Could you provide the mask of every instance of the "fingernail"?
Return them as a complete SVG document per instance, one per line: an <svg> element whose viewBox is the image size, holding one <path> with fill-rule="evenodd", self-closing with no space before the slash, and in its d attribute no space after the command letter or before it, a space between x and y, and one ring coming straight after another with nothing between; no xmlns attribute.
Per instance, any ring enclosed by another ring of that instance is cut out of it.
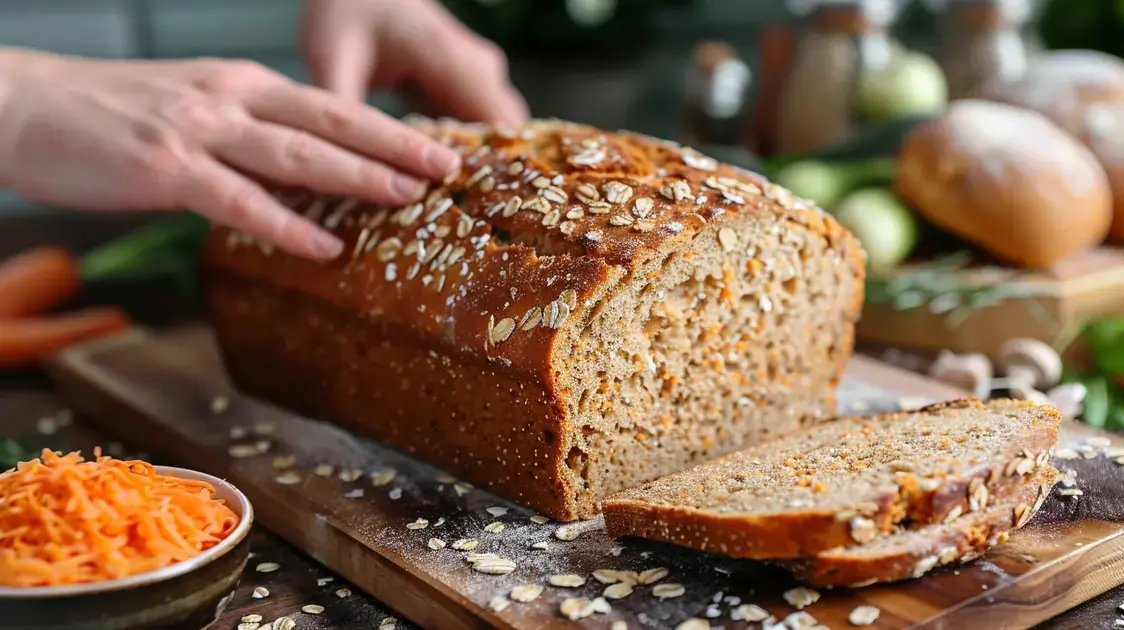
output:
<svg viewBox="0 0 1124 630"><path fill-rule="evenodd" d="M312 234L310 243L314 253L319 257L325 259L333 259L340 255L343 249L343 244L341 240L329 234L322 231L317 231Z"/></svg>
<svg viewBox="0 0 1124 630"><path fill-rule="evenodd" d="M391 185L394 191L411 200L419 199L424 193L426 188L425 183L412 177L401 174L396 174L392 179Z"/></svg>
<svg viewBox="0 0 1124 630"><path fill-rule="evenodd" d="M431 146L425 150L424 159L425 163L435 171L443 176L460 169L460 156L455 152L440 146Z"/></svg>

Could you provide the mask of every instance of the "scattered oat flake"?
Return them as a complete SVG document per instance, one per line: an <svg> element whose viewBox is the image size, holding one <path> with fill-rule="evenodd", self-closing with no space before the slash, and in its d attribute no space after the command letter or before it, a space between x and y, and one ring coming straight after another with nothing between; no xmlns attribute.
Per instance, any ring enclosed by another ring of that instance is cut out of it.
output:
<svg viewBox="0 0 1124 630"><path fill-rule="evenodd" d="M572 541L578 538L582 532L577 528L569 526L562 526L555 530L554 537L564 541Z"/></svg>
<svg viewBox="0 0 1124 630"><path fill-rule="evenodd" d="M542 550L548 550L548 543L544 541L539 541L531 544L531 548Z"/></svg>
<svg viewBox="0 0 1124 630"><path fill-rule="evenodd" d="M1107 448L1113 444L1109 438L1100 436L1093 436L1085 439L1084 442L1089 446L1096 448Z"/></svg>
<svg viewBox="0 0 1124 630"><path fill-rule="evenodd" d="M237 625L237 630L259 630L261 626L258 622L244 622Z"/></svg>
<svg viewBox="0 0 1124 630"><path fill-rule="evenodd" d="M289 616L282 616L272 622L272 630L292 630L296 627L296 623Z"/></svg>
<svg viewBox="0 0 1124 630"><path fill-rule="evenodd" d="M262 573L268 573L276 571L281 567L278 563L270 562L265 563L260 563L255 567L255 571Z"/></svg>
<svg viewBox="0 0 1124 630"><path fill-rule="evenodd" d="M248 430L244 427L240 425L233 425L229 430L229 435L231 439L239 440L245 438L248 434Z"/></svg>
<svg viewBox="0 0 1124 630"><path fill-rule="evenodd" d="M229 447L228 452L230 456L237 458L243 458L256 456L260 453L256 446L251 444L236 444Z"/></svg>
<svg viewBox="0 0 1124 630"><path fill-rule="evenodd" d="M496 521L491 523L490 523L483 528L485 532L494 533L499 533L503 531L505 526L500 522Z"/></svg>
<svg viewBox="0 0 1124 630"><path fill-rule="evenodd" d="M820 593L814 590L803 587L797 587L786 591L783 595L785 600L791 605L799 610L818 601L820 597Z"/></svg>
<svg viewBox="0 0 1124 630"><path fill-rule="evenodd" d="M603 596L610 599L621 599L631 595L634 589L632 585L626 582L620 582L611 584L604 589Z"/></svg>
<svg viewBox="0 0 1124 630"><path fill-rule="evenodd" d="M219 395L213 397L210 404L211 412L216 415L221 414L229 408L229 397Z"/></svg>
<svg viewBox="0 0 1124 630"><path fill-rule="evenodd" d="M430 538L427 545L431 550L438 550L443 548L447 545L443 540L436 538Z"/></svg>
<svg viewBox="0 0 1124 630"><path fill-rule="evenodd" d="M340 598L346 598L352 595L351 590L346 588L341 588L335 591L336 596Z"/></svg>
<svg viewBox="0 0 1124 630"><path fill-rule="evenodd" d="M685 588L683 585L675 583L665 583L656 585L652 589L652 595L660 600L665 599L679 597L685 593Z"/></svg>
<svg viewBox="0 0 1124 630"><path fill-rule="evenodd" d="M485 510L494 517L501 517L507 514L509 510L508 508L496 506L497 507L490 507Z"/></svg>
<svg viewBox="0 0 1124 630"><path fill-rule="evenodd" d="M401 488L394 488L387 494L391 500L397 500L401 498L403 492Z"/></svg>
<svg viewBox="0 0 1124 630"><path fill-rule="evenodd" d="M429 526L429 521L422 518L418 518L414 522L406 524L406 528L410 530L417 530L424 529Z"/></svg>
<svg viewBox="0 0 1124 630"><path fill-rule="evenodd" d="M436 481L443 484L453 484L458 481L456 478L446 474L436 476Z"/></svg>
<svg viewBox="0 0 1124 630"><path fill-rule="evenodd" d="M547 517L542 515L537 514L530 517L531 521L537 524L546 524L551 520Z"/></svg>
<svg viewBox="0 0 1124 630"><path fill-rule="evenodd" d="M501 558L487 558L473 563L473 567L476 571L488 574L497 575L504 575L510 573L516 569L517 565L513 561Z"/></svg>
<svg viewBox="0 0 1124 630"><path fill-rule="evenodd" d="M459 496L462 496L468 493L473 489L472 485L465 482L459 482L454 485L454 489Z"/></svg>
<svg viewBox="0 0 1124 630"><path fill-rule="evenodd" d="M332 475L334 471L334 467L330 464L325 463L321 463L316 466L313 471L316 475L323 477L327 477Z"/></svg>
<svg viewBox="0 0 1124 630"><path fill-rule="evenodd" d="M676 625L674 630L710 630L710 623L704 620L697 618L691 618Z"/></svg>
<svg viewBox="0 0 1124 630"><path fill-rule="evenodd" d="M500 612L510 606L511 601L502 596L495 596L490 600L488 605L491 610L495 612Z"/></svg>
<svg viewBox="0 0 1124 630"><path fill-rule="evenodd" d="M735 621L741 621L756 622L763 621L770 617L769 613L761 607L751 604L743 604L738 606L731 611L731 619Z"/></svg>
<svg viewBox="0 0 1124 630"><path fill-rule="evenodd" d="M301 482L302 479L299 473L292 471L288 471L274 478L275 482L282 485L294 485Z"/></svg>
<svg viewBox="0 0 1124 630"><path fill-rule="evenodd" d="M256 599L260 599L268 597L270 593L268 589L264 587L257 587L253 590L252 597Z"/></svg>
<svg viewBox="0 0 1124 630"><path fill-rule="evenodd" d="M313 604L310 604L302 606L301 610L307 614L318 615L324 612L324 607L319 605Z"/></svg>
<svg viewBox="0 0 1124 630"><path fill-rule="evenodd" d="M296 465L295 457L291 455L287 455L285 456L279 456L274 458L272 464L273 468L277 470L283 470L291 468Z"/></svg>
<svg viewBox="0 0 1124 630"><path fill-rule="evenodd" d="M1056 457L1063 460L1071 460L1079 458L1080 454L1076 451L1072 449L1067 448L1057 449L1055 456Z"/></svg>
<svg viewBox="0 0 1124 630"><path fill-rule="evenodd" d="M341 481L349 483L358 480L362 475L362 471L358 469L344 469L339 472L338 477Z"/></svg>
<svg viewBox="0 0 1124 630"><path fill-rule="evenodd" d="M610 630L628 630L628 626L626 622L622 621L615 621L610 625Z"/></svg>
<svg viewBox="0 0 1124 630"><path fill-rule="evenodd" d="M394 617L389 617L382 620L379 625L379 630L394 630L394 629L398 620Z"/></svg>
<svg viewBox="0 0 1124 630"><path fill-rule="evenodd" d="M452 544L452 548L456 550L467 551L471 551L477 547L478 543L477 539L459 539Z"/></svg>
<svg viewBox="0 0 1124 630"><path fill-rule="evenodd" d="M258 614L249 614L241 617L240 621L244 623L259 623L263 621L262 615Z"/></svg>
<svg viewBox="0 0 1124 630"><path fill-rule="evenodd" d="M586 580L581 576L574 574L561 574L559 575L552 575L548 578L548 582L554 586L569 588L576 588L584 585Z"/></svg>
<svg viewBox="0 0 1124 630"><path fill-rule="evenodd" d="M324 586L334 581L335 577L325 576L326 577L321 577L317 579L317 586Z"/></svg>
<svg viewBox="0 0 1124 630"><path fill-rule="evenodd" d="M640 572L638 578L640 584L648 585L659 581L666 577L669 573L668 569L662 567L658 567Z"/></svg>
<svg viewBox="0 0 1124 630"><path fill-rule="evenodd" d="M876 607L872 606L857 606L850 614L848 619L851 624L855 626L865 626L872 625L878 618L880 614L880 610Z"/></svg>
<svg viewBox="0 0 1124 630"><path fill-rule="evenodd" d="M624 549L623 545L614 545L608 550L608 554L615 557L620 556Z"/></svg>
<svg viewBox="0 0 1124 630"><path fill-rule="evenodd" d="M370 475L371 482L373 486L379 487L387 485L394 480L397 474L396 470L392 468L386 468L375 472Z"/></svg>
<svg viewBox="0 0 1124 630"><path fill-rule="evenodd" d="M807 612L799 611L787 616L782 622L781 627L787 628L791 628L795 630L811 630L820 627L818 621Z"/></svg>
<svg viewBox="0 0 1124 630"><path fill-rule="evenodd" d="M534 584L529 585L522 585L514 587L509 595L511 599L518 602L529 602L537 599L543 590L542 585Z"/></svg>
<svg viewBox="0 0 1124 630"><path fill-rule="evenodd" d="M345 493L343 496L348 499L355 499L360 498L364 496L364 490L361 488L355 488Z"/></svg>
<svg viewBox="0 0 1124 630"><path fill-rule="evenodd" d="M561 602L559 609L561 614L572 621L576 621L592 615L594 611L591 600L584 598L567 598Z"/></svg>

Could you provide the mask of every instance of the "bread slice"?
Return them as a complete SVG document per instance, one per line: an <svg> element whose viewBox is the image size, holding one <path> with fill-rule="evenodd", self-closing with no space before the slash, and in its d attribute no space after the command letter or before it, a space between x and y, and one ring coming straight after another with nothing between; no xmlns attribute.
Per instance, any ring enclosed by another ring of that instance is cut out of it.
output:
<svg viewBox="0 0 1124 630"><path fill-rule="evenodd" d="M1030 477L1047 464L1057 443L1061 416L1055 408L1021 401L964 399L930 406L919 410L868 417L850 417L813 427L617 494L603 502L608 533L661 540L734 557L768 559L807 557L832 549L865 543L903 523L932 524L982 509L1022 488Z"/></svg>
<svg viewBox="0 0 1124 630"><path fill-rule="evenodd" d="M227 372L240 392L366 435L559 520L596 517L604 497L834 416L836 386L851 353L854 326L863 302L864 257L858 241L829 215L763 178L668 142L557 121L535 121L515 130L423 120L417 126L462 154L464 171L432 185L424 200L402 209L296 190L271 188L280 200L341 238L348 248L338 260L322 264L293 257L232 229L216 228L204 257L206 303Z"/></svg>
<svg viewBox="0 0 1124 630"><path fill-rule="evenodd" d="M858 546L827 551L810 558L779 562L803 583L820 587L859 587L920 577L936 567L973 560L998 543L1007 540L1008 533L1028 523L1041 507L1058 479L1058 471L1047 464L1026 484L1011 496L983 510L962 516L944 524L930 525L915 529L903 529Z"/></svg>

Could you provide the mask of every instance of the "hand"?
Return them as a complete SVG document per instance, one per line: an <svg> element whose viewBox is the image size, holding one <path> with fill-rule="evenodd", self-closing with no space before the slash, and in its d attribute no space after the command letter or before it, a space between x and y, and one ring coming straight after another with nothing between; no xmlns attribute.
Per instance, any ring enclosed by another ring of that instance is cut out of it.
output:
<svg viewBox="0 0 1124 630"><path fill-rule="evenodd" d="M343 247L338 239L283 206L250 176L334 194L359 196L386 205L404 205L422 195L425 179L439 179L459 167L459 155L429 137L364 104L295 82L251 62L207 60L154 62L89 60L0 48L0 185L32 200L59 206L114 210L193 210L219 223L240 229L295 254L321 260L336 257Z"/></svg>
<svg viewBox="0 0 1124 630"><path fill-rule="evenodd" d="M308 0L303 31L303 47L313 81L318 85L353 100L364 100L370 89L396 86L407 83L416 85L442 113L464 120L501 124L519 124L528 118L527 105L509 81L506 57L496 45L478 36L459 22L434 0Z"/></svg>

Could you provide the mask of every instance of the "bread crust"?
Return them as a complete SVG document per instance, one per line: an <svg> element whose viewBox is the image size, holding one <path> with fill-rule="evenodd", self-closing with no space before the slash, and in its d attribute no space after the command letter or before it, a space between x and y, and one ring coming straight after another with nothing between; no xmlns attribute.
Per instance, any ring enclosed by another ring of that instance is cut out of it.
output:
<svg viewBox="0 0 1124 630"><path fill-rule="evenodd" d="M1058 470L1046 465L1033 479L1024 484L1012 497L984 511L962 516L945 525L938 524L907 531L911 543L895 547L882 554L864 554L862 546L827 552L814 557L780 562L781 566L792 572L798 580L815 587L845 587L858 588L876 584L918 578L937 567L974 560L1033 518L1058 480ZM883 539L875 539L871 545L882 543Z"/></svg>
<svg viewBox="0 0 1124 630"><path fill-rule="evenodd" d="M853 325L862 308L863 253L856 240L828 215L755 174L718 163L687 148L630 133L612 133L559 121L536 121L517 131L418 119L412 123L462 152L465 171L432 188L421 205L390 209L279 188L277 196L345 241L345 255L325 265L283 255L241 233L217 227L208 244L204 264L208 307L228 372L241 391L379 439L560 520L593 517L602 498L580 474L590 457L610 457L611 444L600 451L582 450L595 438L618 429L597 425L594 411L579 415L580 387L590 386L589 353L599 351L587 336L618 293L632 289L667 263L719 247L744 255L750 230L779 225L796 237L817 240L831 253L806 262L811 271L839 276L823 303L834 330L802 333L827 335L822 350L804 351L807 367L779 375L794 380L761 386L779 400L746 409L736 421L747 430L711 447L711 455L736 448L767 430L786 431L830 416L835 388L853 344ZM656 450L650 456L648 478L664 473Z"/></svg>
<svg viewBox="0 0 1124 630"><path fill-rule="evenodd" d="M919 413L935 413L947 409L962 409L972 411L1034 410L1040 414L1041 428L1024 443L1013 447L1030 459L1032 466L1019 475L1009 460L982 462L968 470L925 481L908 472L895 474L892 491L869 497L861 504L838 509L804 509L761 515L721 513L700 509L654 503L644 499L647 489L662 479L611 497L603 503L607 532L613 536L633 536L672 543L738 558L761 559L804 558L832 549L856 546L863 541L856 540L853 518L858 517L869 520L876 534L885 534L902 522L928 524L944 522L952 513L972 513L980 508L979 501L973 502L973 492L982 485L988 498L1000 500L1020 490L1026 483L1026 476L1047 465L1057 443L1062 416L1056 409L1023 401L995 400L984 404L975 398L935 404L915 411L879 415L891 420ZM699 470L721 463L721 458L695 469ZM680 476L687 477L695 471L684 471ZM816 426L804 431L814 435Z"/></svg>

